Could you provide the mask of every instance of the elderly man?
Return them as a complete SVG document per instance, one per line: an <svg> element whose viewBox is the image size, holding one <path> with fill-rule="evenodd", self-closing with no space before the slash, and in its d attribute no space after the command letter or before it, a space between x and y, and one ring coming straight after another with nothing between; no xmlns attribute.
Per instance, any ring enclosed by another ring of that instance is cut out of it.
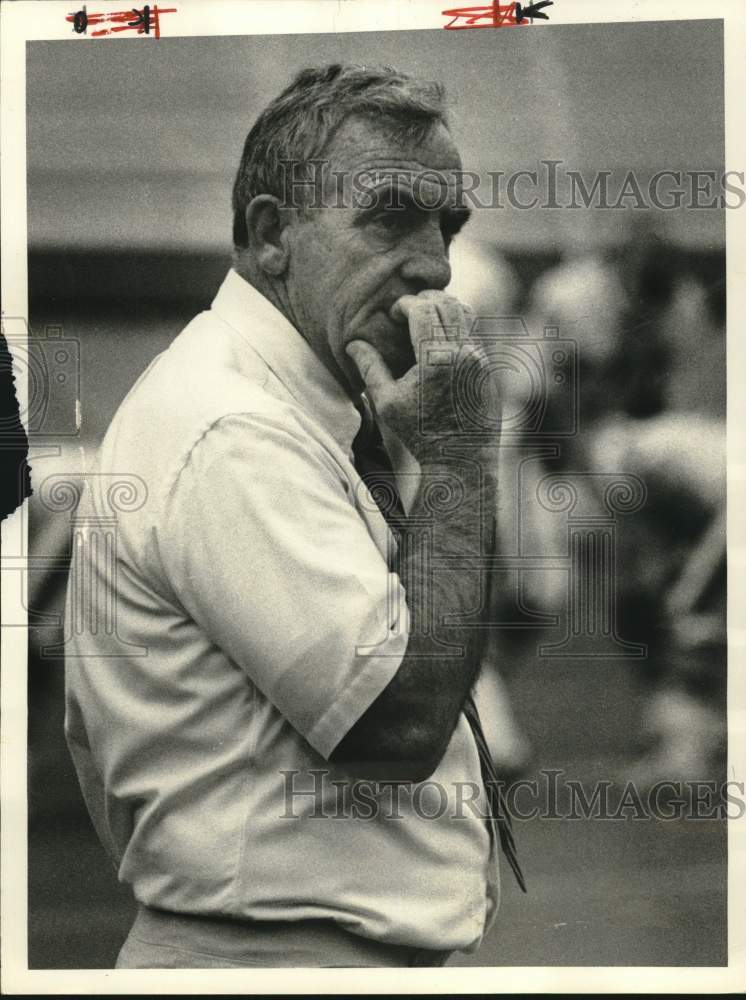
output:
<svg viewBox="0 0 746 1000"><path fill-rule="evenodd" d="M460 160L446 125L441 89L392 71L335 66L305 71L264 111L248 136L234 189L235 263L214 300L147 369L125 400L105 437L79 524L103 516L102 488L112 474L125 473L148 497L118 519L116 561L73 566L67 613L77 622L95 602L76 603L80 581L112 590L117 635L93 622L74 630L67 667L67 736L94 824L140 905L117 967L384 966L441 965L453 950L475 950L494 917L498 901L497 840L515 865L509 828L495 792L479 720L470 692L478 674L483 575L468 558L482 555L491 524L499 399L481 378L486 423L473 443L454 417L451 392L457 357L479 382L486 359L468 340L469 321L462 304L442 292L449 281L449 244L468 217L459 189ZM394 477L381 431L398 466Z"/></svg>

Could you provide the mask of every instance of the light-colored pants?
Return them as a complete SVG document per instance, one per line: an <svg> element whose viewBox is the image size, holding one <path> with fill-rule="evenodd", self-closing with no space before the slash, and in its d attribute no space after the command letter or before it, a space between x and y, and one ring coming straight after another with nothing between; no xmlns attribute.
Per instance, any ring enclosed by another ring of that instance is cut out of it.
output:
<svg viewBox="0 0 746 1000"><path fill-rule="evenodd" d="M380 943L352 934L330 920L305 920L294 922L258 922L170 913L140 906L133 926L119 954L116 968L347 967L384 967L443 966L452 953Z"/></svg>

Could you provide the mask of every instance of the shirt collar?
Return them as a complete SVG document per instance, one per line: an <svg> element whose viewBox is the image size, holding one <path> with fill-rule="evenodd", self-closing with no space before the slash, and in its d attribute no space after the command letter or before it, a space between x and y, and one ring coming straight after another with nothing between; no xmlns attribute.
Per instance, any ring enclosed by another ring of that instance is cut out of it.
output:
<svg viewBox="0 0 746 1000"><path fill-rule="evenodd" d="M232 268L226 276L212 304L212 310L240 334L261 357L302 408L309 412L340 445L347 455L360 426L361 416L354 404L299 332L273 304Z"/></svg>

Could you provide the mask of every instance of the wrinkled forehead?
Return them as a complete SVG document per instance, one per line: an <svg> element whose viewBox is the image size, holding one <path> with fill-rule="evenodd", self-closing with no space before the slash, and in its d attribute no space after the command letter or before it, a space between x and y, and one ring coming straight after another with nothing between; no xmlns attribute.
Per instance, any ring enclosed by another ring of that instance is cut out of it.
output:
<svg viewBox="0 0 746 1000"><path fill-rule="evenodd" d="M329 144L324 155L325 190L336 196L347 207L365 207L366 192L384 193L391 190L393 199L414 200L423 208L438 208L459 203L462 184L462 167L460 155L450 134L442 123L435 122L426 130L414 128L409 132L403 127L374 123L367 119L351 118L344 122Z"/></svg>

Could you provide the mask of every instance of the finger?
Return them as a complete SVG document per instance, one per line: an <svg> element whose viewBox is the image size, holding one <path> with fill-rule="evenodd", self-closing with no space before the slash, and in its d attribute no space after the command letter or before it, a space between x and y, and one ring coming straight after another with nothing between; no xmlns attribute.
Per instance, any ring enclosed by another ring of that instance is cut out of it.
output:
<svg viewBox="0 0 746 1000"><path fill-rule="evenodd" d="M351 357L358 369L373 402L382 397L394 382L393 376L377 349L367 342L360 340L354 340L346 345L346 353Z"/></svg>
<svg viewBox="0 0 746 1000"><path fill-rule="evenodd" d="M406 296L405 299L414 300L414 303L407 301L403 303L402 312L409 311L410 315L418 308L425 308L420 304L424 302L433 308L431 323L432 327L430 333L431 338L439 338L455 341L462 341L468 337L471 327L471 321L463 304L453 296L438 290L429 289L423 291L417 296Z"/></svg>
<svg viewBox="0 0 746 1000"><path fill-rule="evenodd" d="M432 300L419 296L405 295L396 301L390 311L391 318L395 320L404 317L408 323L410 340L418 363L420 358L420 349L423 342L441 341L445 338L439 314Z"/></svg>
<svg viewBox="0 0 746 1000"><path fill-rule="evenodd" d="M391 317L395 320L400 320L403 318L408 318L411 311L418 301L418 297L414 295L404 295L397 299L390 310Z"/></svg>
<svg viewBox="0 0 746 1000"><path fill-rule="evenodd" d="M426 292L421 293L423 297L428 296L436 307L447 340L463 341L468 336L470 325L467 320L466 311L462 303L454 297L442 292Z"/></svg>

